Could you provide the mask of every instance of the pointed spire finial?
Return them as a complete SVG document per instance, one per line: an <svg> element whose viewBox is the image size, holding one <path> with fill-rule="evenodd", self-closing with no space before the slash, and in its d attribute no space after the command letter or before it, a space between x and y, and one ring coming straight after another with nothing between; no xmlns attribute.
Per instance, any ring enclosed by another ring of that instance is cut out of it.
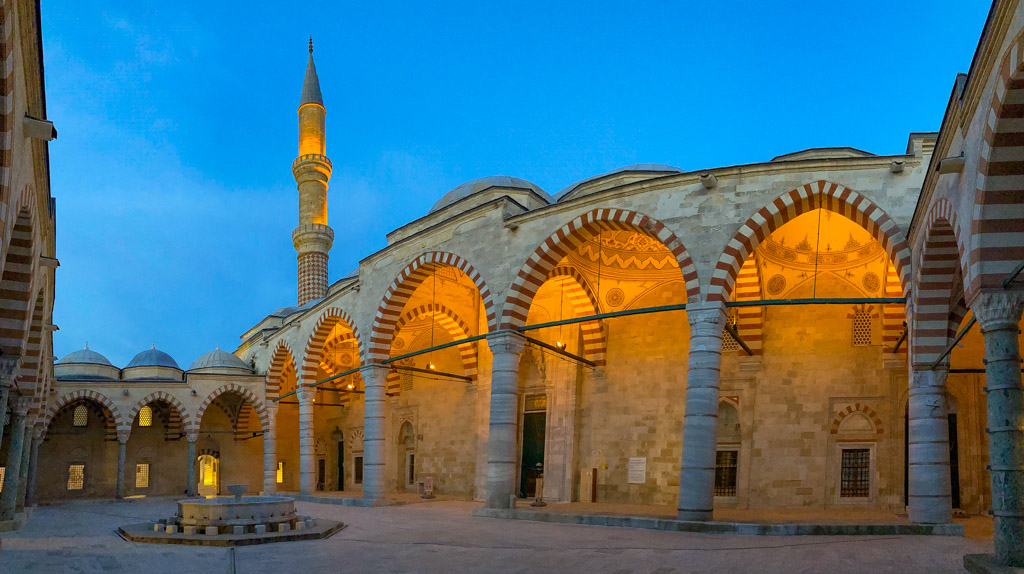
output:
<svg viewBox="0 0 1024 574"><path fill-rule="evenodd" d="M85 350L89 350L89 344L87 340L85 343Z"/></svg>
<svg viewBox="0 0 1024 574"><path fill-rule="evenodd" d="M154 343L153 341L151 349L155 350L156 349L155 345L155 341Z"/></svg>
<svg viewBox="0 0 1024 574"><path fill-rule="evenodd" d="M313 53L313 40L312 36L310 36L309 41L309 52L311 56Z"/></svg>
<svg viewBox="0 0 1024 574"><path fill-rule="evenodd" d="M220 350L220 348L219 341L216 346L216 350Z"/></svg>

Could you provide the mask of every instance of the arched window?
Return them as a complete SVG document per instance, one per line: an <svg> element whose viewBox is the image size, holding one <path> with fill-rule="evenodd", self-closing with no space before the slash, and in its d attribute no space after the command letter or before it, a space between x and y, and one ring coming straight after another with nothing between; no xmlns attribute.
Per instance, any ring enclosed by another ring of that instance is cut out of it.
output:
<svg viewBox="0 0 1024 574"><path fill-rule="evenodd" d="M152 426L153 420L153 412L151 407L147 405L148 406L143 406L139 412L139 427L148 427Z"/></svg>
<svg viewBox="0 0 1024 574"><path fill-rule="evenodd" d="M73 427L86 427L88 422L88 410L85 404L81 404L76 406L73 413Z"/></svg>

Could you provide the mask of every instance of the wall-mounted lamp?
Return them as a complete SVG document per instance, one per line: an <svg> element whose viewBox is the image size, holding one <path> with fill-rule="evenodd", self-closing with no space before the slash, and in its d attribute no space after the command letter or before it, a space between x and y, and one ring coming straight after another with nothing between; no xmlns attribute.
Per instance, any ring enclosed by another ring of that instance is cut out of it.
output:
<svg viewBox="0 0 1024 574"><path fill-rule="evenodd" d="M129 395L129 392L127 388L126 388L122 390L122 395L126 396Z"/></svg>
<svg viewBox="0 0 1024 574"><path fill-rule="evenodd" d="M193 396L197 396L197 391L193 389L192 391L191 389L191 395Z"/></svg>

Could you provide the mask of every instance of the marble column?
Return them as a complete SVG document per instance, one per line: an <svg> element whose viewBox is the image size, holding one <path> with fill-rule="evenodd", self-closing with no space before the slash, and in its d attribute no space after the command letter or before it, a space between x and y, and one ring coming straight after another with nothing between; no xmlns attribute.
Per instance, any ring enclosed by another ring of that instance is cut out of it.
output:
<svg viewBox="0 0 1024 574"><path fill-rule="evenodd" d="M0 494L0 520L14 520L18 497L19 481L26 426L25 421L30 404L30 397L19 397L13 401L12 407L11 434L8 447L8 453L6 463L5 478L3 490Z"/></svg>
<svg viewBox="0 0 1024 574"><path fill-rule="evenodd" d="M264 482L263 487L264 493L268 495L276 492L277 476L276 439L276 424L277 406L274 404L267 407L267 418L269 422L267 427L264 431L263 437L264 455Z"/></svg>
<svg viewBox="0 0 1024 574"><path fill-rule="evenodd" d="M187 479L186 490L186 495L190 497L196 496L197 492L197 479L196 475L197 455L197 446L198 434L191 434L186 434L188 452L187 457L186 481Z"/></svg>
<svg viewBox="0 0 1024 574"><path fill-rule="evenodd" d="M25 423L24 438L22 448L22 457L19 475L17 499L16 504L16 512L22 512L24 509L27 491L29 468L33 438L33 432L34 424L27 417Z"/></svg>
<svg viewBox="0 0 1024 574"><path fill-rule="evenodd" d="M116 493L115 495L117 499L123 499L125 495L125 477L126 455L126 446L129 436L118 433L117 439L119 447L118 454L117 472Z"/></svg>
<svg viewBox="0 0 1024 574"><path fill-rule="evenodd" d="M989 451L989 461L994 529L995 558L1000 563L1011 566L1024 566L1024 387L1021 375L1021 358L1019 346L1019 324L1024 306L1024 293L1013 292L981 293L970 305L981 327L985 345L986 385Z"/></svg>
<svg viewBox="0 0 1024 574"><path fill-rule="evenodd" d="M518 428L519 382L518 372L520 357L524 349L526 340L522 335L512 331L501 331L487 336L487 341L492 353L491 388L489 425L486 504L487 508L510 508L510 496L516 492Z"/></svg>
<svg viewBox="0 0 1024 574"><path fill-rule="evenodd" d="M0 381L0 444L2 444L6 423L9 393L10 386L4 382Z"/></svg>
<svg viewBox="0 0 1024 574"><path fill-rule="evenodd" d="M678 520L711 521L713 512L717 419L723 330L727 317L724 303L718 302L687 305L687 318L690 325L690 335L684 421L684 430L679 488Z"/></svg>
<svg viewBox="0 0 1024 574"><path fill-rule="evenodd" d="M364 409L363 498L369 500L377 500L384 497L384 436L386 381L389 368L382 365L368 365L360 369L364 387Z"/></svg>
<svg viewBox="0 0 1024 574"><path fill-rule="evenodd" d="M314 407L315 389L304 389L296 394L299 402L299 412L298 416L299 430L299 456L300 492L304 494L313 494L316 485L315 462Z"/></svg>
<svg viewBox="0 0 1024 574"><path fill-rule="evenodd" d="M44 428L41 424L37 424L34 428L29 463L26 500L25 505L29 507L34 507L37 503L38 463L39 452L44 438Z"/></svg>
<svg viewBox="0 0 1024 574"><path fill-rule="evenodd" d="M915 364L909 392L908 445L908 510L910 522L919 523L948 523L952 521L952 509L946 392L947 365L942 365L932 371L927 364Z"/></svg>

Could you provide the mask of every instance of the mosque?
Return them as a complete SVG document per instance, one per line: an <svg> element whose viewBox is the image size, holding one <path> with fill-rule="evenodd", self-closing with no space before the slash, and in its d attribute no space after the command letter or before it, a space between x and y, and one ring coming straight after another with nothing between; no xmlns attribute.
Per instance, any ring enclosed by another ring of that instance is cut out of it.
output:
<svg viewBox="0 0 1024 574"><path fill-rule="evenodd" d="M716 508L868 510L905 514L912 523L943 524L960 514L993 515L997 560L1024 565L1024 387L1021 380L1020 327L1024 298L1024 14L1017 1L995 0L968 73L956 77L938 133L909 133L904 151L880 155L848 147L806 149L754 164L687 170L661 164L636 164L584 179L553 194L518 176L475 178L442 195L427 214L387 234L387 247L368 255L346 277L329 284L327 270L334 233L326 217L332 164L326 152L325 110L311 46L298 109L298 154L291 167L298 189L297 304L272 311L246 331L233 354L216 348L184 368L154 346L119 368L88 346L49 364L53 283L52 211L28 208L32 242L19 241L17 210L5 211L3 281L42 281L40 292L1 287L5 324L19 323L21 365L3 377L9 416L0 461L7 461L0 518L15 521L40 500L220 493L226 484L246 483L267 493L331 494L368 506L403 493L433 493L508 509L518 498L675 507L681 520L710 521ZM0 345L14 344L14 327L5 327ZM19 153L36 157L46 147L34 144ZM32 276L21 267L32 252ZM27 104L15 97L15 114Z"/></svg>

